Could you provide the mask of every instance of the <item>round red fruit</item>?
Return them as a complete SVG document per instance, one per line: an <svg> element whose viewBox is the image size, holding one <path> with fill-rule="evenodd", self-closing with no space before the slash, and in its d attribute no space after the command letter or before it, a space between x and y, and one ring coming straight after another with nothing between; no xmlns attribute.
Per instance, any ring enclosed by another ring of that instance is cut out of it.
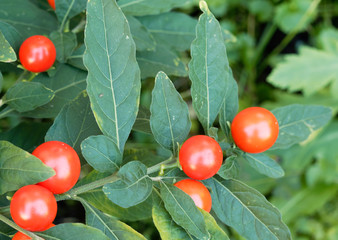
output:
<svg viewBox="0 0 338 240"><path fill-rule="evenodd" d="M72 147L65 143L58 141L50 141L42 144L35 149L32 154L41 160L45 164L50 167L53 168L56 174L45 181L38 183L40 185L50 190L55 194L60 194L65 192L71 189L76 183L80 175L81 167L80 160L76 152Z"/></svg>
<svg viewBox="0 0 338 240"><path fill-rule="evenodd" d="M252 153L258 153L263 152L269 149L276 141L278 137L279 129L278 122L276 118L269 110L259 107L251 107L243 110L236 115L231 125L231 133L234 141L237 146L245 152Z"/></svg>
<svg viewBox="0 0 338 240"><path fill-rule="evenodd" d="M19 57L20 61L24 68L29 71L37 73L46 71L54 64L56 57L56 50L54 45L52 41L46 37L41 35L35 35L28 38L24 41L20 47L19 52Z"/></svg>
<svg viewBox="0 0 338 240"><path fill-rule="evenodd" d="M178 187L192 198L196 206L208 212L210 212L212 205L212 201L210 193L208 190L202 183L195 180L190 179L186 179L178 182L173 185L177 187Z"/></svg>
<svg viewBox="0 0 338 240"><path fill-rule="evenodd" d="M18 225L24 229L30 231L43 231L47 229L51 225L55 218L57 213L57 203L55 198L52 192L45 188L41 186L35 185L28 185L23 187L16 191L12 198L10 205L10 211L13 221Z"/></svg>
<svg viewBox="0 0 338 240"><path fill-rule="evenodd" d="M49 5L55 10L55 0L48 0Z"/></svg>
<svg viewBox="0 0 338 240"><path fill-rule="evenodd" d="M184 142L180 150L179 155L179 161L181 165L182 169L186 175L193 179L202 180L207 179L213 176L217 173L221 166L223 161L223 155L222 150L220 146L217 141L212 138L208 136L202 135L197 135L190 138Z"/></svg>

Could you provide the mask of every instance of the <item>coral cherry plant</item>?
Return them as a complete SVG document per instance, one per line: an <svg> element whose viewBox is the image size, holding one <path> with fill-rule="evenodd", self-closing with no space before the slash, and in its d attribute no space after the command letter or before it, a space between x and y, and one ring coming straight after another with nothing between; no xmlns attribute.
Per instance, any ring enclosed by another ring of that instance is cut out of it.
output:
<svg viewBox="0 0 338 240"><path fill-rule="evenodd" d="M242 177L249 171L256 171L271 178L282 178L284 172L272 150L283 149L307 139L312 131L325 125L331 117L331 110L323 106L287 105L269 110L252 101L249 108L239 105L238 85L229 63L226 44L231 34L223 29L204 0L193 6L196 18L183 11L194 1L160 0L155 1L107 0L52 1L0 0L0 79L16 78L3 89L0 116L4 128L0 134L0 239L93 239L97 240L118 239L228 239L236 235L250 240L263 239L291 240L290 230L284 222L280 211L266 199L264 195L246 183ZM80 209L83 217L72 218L73 209ZM250 170L241 166L250 166Z"/></svg>

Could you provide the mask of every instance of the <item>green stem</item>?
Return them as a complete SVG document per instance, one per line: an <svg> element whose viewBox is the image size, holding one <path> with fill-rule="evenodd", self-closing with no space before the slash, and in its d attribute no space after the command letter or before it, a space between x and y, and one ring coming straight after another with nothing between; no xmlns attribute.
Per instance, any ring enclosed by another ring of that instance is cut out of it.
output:
<svg viewBox="0 0 338 240"><path fill-rule="evenodd" d="M33 239L38 240L43 240L43 239L33 233L23 229L23 228L20 227L12 221L7 218L4 216L0 214L0 221L4 222L5 223L11 227L25 234Z"/></svg>
<svg viewBox="0 0 338 240"><path fill-rule="evenodd" d="M97 188L100 187L104 186L105 184L114 182L118 180L117 173L113 173L115 174L109 176L105 178L100 179L95 181L81 186L76 188L72 189L66 193L59 195L56 196L56 200L59 201L68 199L72 199L78 195Z"/></svg>
<svg viewBox="0 0 338 240"><path fill-rule="evenodd" d="M72 32L75 33L75 34L80 32L84 30L86 23L86 21L85 20L81 20L77 26L72 29Z"/></svg>
<svg viewBox="0 0 338 240"><path fill-rule="evenodd" d="M38 74L39 73L34 73L32 72L30 77L27 81L27 82L31 82Z"/></svg>
<svg viewBox="0 0 338 240"><path fill-rule="evenodd" d="M95 181L78 187L71 190L63 194L57 195L56 196L56 200L58 201L70 199L76 199L77 195L81 194L100 187L104 186L105 184L114 182L120 179L117 175L117 173L115 173L109 176ZM159 171L164 167L162 166L168 163L172 163L172 158L170 158L166 160L149 168L148 167L147 174L150 174ZM177 166L176 160L175 162L176 166Z"/></svg>
<svg viewBox="0 0 338 240"><path fill-rule="evenodd" d="M8 114L14 111L14 109L10 108L6 109L8 110L4 109L7 111L2 111L0 114L0 119L6 117L7 115Z"/></svg>
<svg viewBox="0 0 338 240"><path fill-rule="evenodd" d="M147 170L147 174L149 174L153 173L157 171L160 171L163 167L164 166L167 164L172 164L173 162L173 158L171 157L153 166L148 168ZM176 164L176 160L175 158L175 162Z"/></svg>
<svg viewBox="0 0 338 240"><path fill-rule="evenodd" d="M256 49L255 57L253 61L253 65L256 66L257 64L261 59L264 51L268 43L271 39L273 35L277 29L277 25L274 23L270 23L265 29L259 42Z"/></svg>

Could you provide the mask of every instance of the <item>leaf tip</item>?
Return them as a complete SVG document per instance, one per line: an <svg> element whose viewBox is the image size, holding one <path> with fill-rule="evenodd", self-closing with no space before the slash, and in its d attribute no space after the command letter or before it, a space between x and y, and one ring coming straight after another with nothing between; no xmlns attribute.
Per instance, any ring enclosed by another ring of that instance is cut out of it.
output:
<svg viewBox="0 0 338 240"><path fill-rule="evenodd" d="M209 12L208 6L206 2L202 0L202 1L199 2L199 5L200 9L204 12Z"/></svg>

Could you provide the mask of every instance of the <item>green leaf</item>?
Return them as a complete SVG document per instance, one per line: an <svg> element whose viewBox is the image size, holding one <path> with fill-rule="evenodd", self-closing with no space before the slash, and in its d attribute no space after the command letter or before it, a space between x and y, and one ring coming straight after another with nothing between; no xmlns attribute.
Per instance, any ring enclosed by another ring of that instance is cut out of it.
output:
<svg viewBox="0 0 338 240"><path fill-rule="evenodd" d="M132 16L126 16L127 19L129 23L130 29L132 35L136 45L136 49L139 51L151 51L155 50L155 47L156 43L152 35L146 27L136 18Z"/></svg>
<svg viewBox="0 0 338 240"><path fill-rule="evenodd" d="M64 64L59 64L53 77L48 77L46 73L40 74L33 79L33 82L41 83L46 87L54 91L55 97L49 103L37 108L35 110L23 113L22 115L30 117L39 118L49 118L56 117L59 112L65 104L69 102L75 98L85 89L86 85L86 72L80 70Z"/></svg>
<svg viewBox="0 0 338 240"><path fill-rule="evenodd" d="M61 141L66 143L74 148L76 152L80 153L80 145L83 140L89 136L93 135L100 134L100 131L97 125L93 114L91 110L90 105L89 99L85 91L82 91L78 97L68 103L63 107L58 115L55 119L53 124L48 131L45 138L45 141Z"/></svg>
<svg viewBox="0 0 338 240"><path fill-rule="evenodd" d="M55 12L60 23L64 24L68 19L73 17L82 12L86 8L87 0L56 0L55 3Z"/></svg>
<svg viewBox="0 0 338 240"><path fill-rule="evenodd" d="M268 77L268 82L277 87L284 89L286 89L291 92L303 91L305 95L310 95L319 91L334 81L338 81L338 55L308 47L301 47L298 54L290 54L286 55L285 60L277 65Z"/></svg>
<svg viewBox="0 0 338 240"><path fill-rule="evenodd" d="M40 106L44 105L48 103L53 99L55 95L53 90L47 88L42 84L38 82L19 82L12 87L8 90L4 97L4 103L7 104L14 109L20 112L25 112L33 110Z"/></svg>
<svg viewBox="0 0 338 240"><path fill-rule="evenodd" d="M152 215L153 221L159 233L162 240L183 239L192 239L190 240L197 239L188 233L181 227L175 223L168 212L167 212L161 199L159 197L154 202L152 210Z"/></svg>
<svg viewBox="0 0 338 240"><path fill-rule="evenodd" d="M245 153L244 158L248 161L249 165L259 172L267 176L274 178L279 178L284 176L284 172L281 166L274 160L270 158L270 157L263 153L257 154L251 154Z"/></svg>
<svg viewBox="0 0 338 240"><path fill-rule="evenodd" d="M103 135L97 136L91 136L86 139L81 143L81 147L82 153L85 158L90 165L95 169L101 172L107 172L114 173L119 169L122 162L122 155L119 150L115 143L109 138Z"/></svg>
<svg viewBox="0 0 338 240"><path fill-rule="evenodd" d="M120 7L126 15L127 14L128 14L136 16L153 15L161 13L170 11L172 8L181 7L188 4L193 1L191 0L168 0L164 1L152 0L119 0L118 3Z"/></svg>
<svg viewBox="0 0 338 240"><path fill-rule="evenodd" d="M140 73L135 54L135 45L131 36L127 20L118 6L115 1L107 0L90 0L87 6L87 22L85 32L85 37L86 51L84 57L84 61L85 65L88 70L87 87L87 91L91 101L91 106L98 124L103 133L114 140L122 153L124 145L129 135L136 118L138 109L141 83L140 82ZM96 36L104 36L99 38Z"/></svg>
<svg viewBox="0 0 338 240"><path fill-rule="evenodd" d="M277 6L275 15L274 16L274 21L283 32L287 33L292 31L299 32L305 30L310 23L315 19L317 12L317 8L312 6L314 2L311 0L294 0L282 2Z"/></svg>
<svg viewBox="0 0 338 240"><path fill-rule="evenodd" d="M0 62L7 62L5 63L13 62L17 60L16 54L15 52L9 43L6 39L1 30L0 32Z"/></svg>
<svg viewBox="0 0 338 240"><path fill-rule="evenodd" d="M289 230L286 225L282 222L280 213L272 204L268 202L264 196L254 189L237 180L219 180L215 178L203 181L207 186L211 188L211 193L213 204L212 209L220 220L224 223L233 228L244 237L249 240L273 240L279 239L284 240L291 239L291 235Z"/></svg>
<svg viewBox="0 0 338 240"><path fill-rule="evenodd" d="M225 179L233 178L237 177L239 171L239 167L238 163L239 157L234 155L232 155L225 159L225 160L221 167L217 173L220 176Z"/></svg>
<svg viewBox="0 0 338 240"><path fill-rule="evenodd" d="M19 31L11 25L5 22L1 21L0 22L0 30L8 42L14 50L16 52L18 52L21 44L22 43L24 39L21 33L19 33Z"/></svg>
<svg viewBox="0 0 338 240"><path fill-rule="evenodd" d="M109 239L116 240L134 239L137 240L146 240L146 238L144 237L129 226L124 223L119 221L112 217L101 212L86 202L86 201L82 200L81 202L84 207L86 211L86 223L90 226L100 230L105 233L105 235L109 237Z"/></svg>
<svg viewBox="0 0 338 240"><path fill-rule="evenodd" d="M2 91L3 83L3 76L0 70L0 93Z"/></svg>
<svg viewBox="0 0 338 240"><path fill-rule="evenodd" d="M225 45L222 34L222 30L219 23L209 10L205 2L201 0L200 6L203 13L200 17L196 29L196 37L191 46L191 54L192 58L189 64L189 76L192 83L191 90L192 102L198 118L206 132L211 127L224 101L231 76L231 71L229 67Z"/></svg>
<svg viewBox="0 0 338 240"><path fill-rule="evenodd" d="M151 196L145 201L137 205L133 206L129 208L124 208L119 206L115 204L105 195L101 189L95 189L80 195L83 198L98 209L105 213L116 217L119 219L127 221L138 221L151 218L152 201Z"/></svg>
<svg viewBox="0 0 338 240"><path fill-rule="evenodd" d="M332 27L327 27L329 28L323 28L323 30L321 31L317 41L322 49L329 53L333 53L337 55L338 53L338 31L336 28Z"/></svg>
<svg viewBox="0 0 338 240"><path fill-rule="evenodd" d="M114 216L121 220L131 221L135 221L147 219L151 217L152 201L152 195L149 196L147 200L139 204L129 208L123 208L115 204L109 200L107 196L103 193L102 188L98 188L81 194L79 196L87 201L96 208L107 214ZM87 184L91 184L91 182L110 176L111 174L106 172L104 173L96 172L98 171L94 170L87 175L77 183L76 187L81 186Z"/></svg>
<svg viewBox="0 0 338 240"><path fill-rule="evenodd" d="M5 140L10 142L16 146L21 148L29 152L32 152L36 147L44 142L44 137L47 131L51 124L51 123L47 122L43 122L23 121L23 122L7 131L3 132L0 133L0 140Z"/></svg>
<svg viewBox="0 0 338 240"><path fill-rule="evenodd" d="M58 224L55 226L41 233L35 233L38 235L42 237L46 240L94 240L92 239L99 240L109 240L109 239L103 232L98 229L79 223L65 223L61 224ZM58 0L56 0L57 3Z"/></svg>
<svg viewBox="0 0 338 240"><path fill-rule="evenodd" d="M191 125L188 106L184 101L167 75L163 72L159 72L156 77L155 84L152 94L152 100L150 108L151 113L150 120L150 124L155 140L164 147L176 153L179 145L185 141L190 131Z"/></svg>
<svg viewBox="0 0 338 240"><path fill-rule="evenodd" d="M128 163L121 168L118 173L118 177L121 179L115 182L104 185L103 191L112 202L122 207L127 208L138 204L144 201L148 198L152 191L152 180L148 177L147 172L146 166L141 163L142 162L134 161Z"/></svg>
<svg viewBox="0 0 338 240"><path fill-rule="evenodd" d="M299 191L293 196L277 206L280 210L286 223L290 223L295 220L299 218L300 216L304 216L309 215L321 209L324 204L335 197L338 189L336 184L328 185L321 184L314 187L308 188L302 189L304 190Z"/></svg>
<svg viewBox="0 0 338 240"><path fill-rule="evenodd" d="M166 72L169 76L173 75L176 76L187 77L187 68L185 64L179 56L175 52L171 50L166 46L157 44L155 51L143 51L137 52L137 60L140 66L141 72L141 78L155 77L158 72L161 71Z"/></svg>
<svg viewBox="0 0 338 240"><path fill-rule="evenodd" d="M203 216L195 205L191 197L178 188L172 185L168 185L161 181L161 196L164 202L165 207L175 222L182 227L189 233L199 239L209 239L209 235L206 229L206 226L204 221Z"/></svg>
<svg viewBox="0 0 338 240"><path fill-rule="evenodd" d="M75 33L71 32L64 32L54 31L49 35L56 48L56 58L59 62L64 63L66 62L68 57L70 56L77 45L77 42Z"/></svg>
<svg viewBox="0 0 338 240"><path fill-rule="evenodd" d="M138 18L141 21L156 40L156 42L167 45L179 51L189 50L191 43L195 37L195 28L197 23L196 19L193 18L186 14L177 12L170 12L157 15L146 16Z"/></svg>
<svg viewBox="0 0 338 240"><path fill-rule="evenodd" d="M147 108L140 106L137 117L134 124L132 129L135 131L144 132L142 133L152 134L151 128L150 125L150 112Z"/></svg>
<svg viewBox="0 0 338 240"><path fill-rule="evenodd" d="M279 135L277 140L271 149L283 148L287 148L297 143L304 141L309 137L311 133L318 129L322 127L329 122L332 117L332 112L330 108L321 106L309 105L308 106L304 105L296 104L278 108L272 111L278 121L279 125Z"/></svg>
<svg viewBox="0 0 338 240"><path fill-rule="evenodd" d="M238 91L238 86L234 78L233 77L231 69L230 70L230 78L228 82L228 86L225 98L220 110L219 121L221 127L224 133L226 133L229 137L230 133L230 130L227 124L227 122L232 122L233 119L236 115L238 111L239 106Z"/></svg>
<svg viewBox="0 0 338 240"><path fill-rule="evenodd" d="M10 240L13 238L9 237L13 232L13 228L12 228L3 222L0 222L0 240Z"/></svg>
<svg viewBox="0 0 338 240"><path fill-rule="evenodd" d="M222 230L222 228L218 226L217 222L215 220L212 215L202 209L199 209L203 216L206 224L207 231L209 232L210 236L209 240L221 240L219 239L226 240L230 240L226 233Z"/></svg>
<svg viewBox="0 0 338 240"><path fill-rule="evenodd" d="M53 30L57 28L57 22L55 18L49 13L39 8L34 4L30 1L24 0L2 0L0 3L0 21L5 22L12 25L23 37L25 39L33 35L47 35Z"/></svg>
<svg viewBox="0 0 338 240"><path fill-rule="evenodd" d="M6 141L0 141L0 153L1 151L0 160L0 194L6 193L8 191L16 190L23 186L40 182L45 180L56 174L53 169L43 164L42 161L25 151Z"/></svg>
<svg viewBox="0 0 338 240"><path fill-rule="evenodd" d="M85 49L85 45L83 44L76 49L74 51L72 55L68 57L68 59L67 63L82 70L87 70L85 66L84 65L83 60L83 56Z"/></svg>

